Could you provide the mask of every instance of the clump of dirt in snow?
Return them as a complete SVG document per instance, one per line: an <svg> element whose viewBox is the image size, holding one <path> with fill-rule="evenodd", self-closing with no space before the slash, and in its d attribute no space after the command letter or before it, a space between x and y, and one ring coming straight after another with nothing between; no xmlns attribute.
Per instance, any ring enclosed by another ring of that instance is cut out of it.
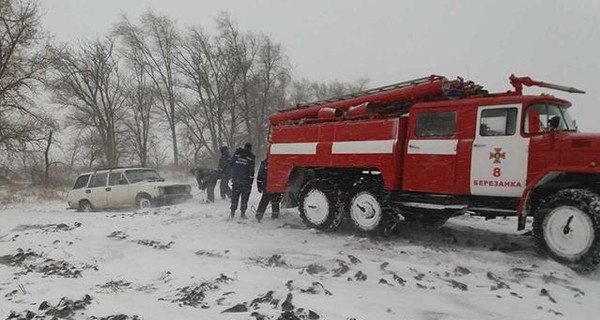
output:
<svg viewBox="0 0 600 320"><path fill-rule="evenodd" d="M121 231L115 231L113 232L106 237L119 240L124 240L128 238L129 237L125 232Z"/></svg>
<svg viewBox="0 0 600 320"><path fill-rule="evenodd" d="M72 226L64 223L56 224L47 224L43 225L39 224L29 225L20 225L14 228L11 232L21 232L25 231L38 230L44 234L51 233L59 232L68 231L81 227L83 225L79 222L75 222Z"/></svg>
<svg viewBox="0 0 600 320"><path fill-rule="evenodd" d="M314 295L320 294L327 295L332 295L331 291L330 291L324 287L324 285L320 282L316 281L306 288L301 288L293 285L293 280L289 280L286 284L286 288L287 287L289 291L300 291L298 292Z"/></svg>
<svg viewBox="0 0 600 320"><path fill-rule="evenodd" d="M367 279L367 275L363 273L363 272L359 270L354 276L354 279L358 281L366 281Z"/></svg>
<svg viewBox="0 0 600 320"><path fill-rule="evenodd" d="M220 258L224 256L223 254L217 252L205 250L199 250L195 252L196 255L203 256Z"/></svg>
<svg viewBox="0 0 600 320"><path fill-rule="evenodd" d="M352 255L348 255L348 257L351 263L355 265L361 263L361 260Z"/></svg>
<svg viewBox="0 0 600 320"><path fill-rule="evenodd" d="M256 263L256 264L268 267L289 267L288 265L281 255L277 254L273 254L272 256L268 257L260 257L250 258L250 260Z"/></svg>
<svg viewBox="0 0 600 320"><path fill-rule="evenodd" d="M131 240L129 241L140 245L151 247L155 249L163 250L170 249L171 245L174 244L174 241L171 241L166 244L156 240L141 239L137 240ZM130 237L125 232L119 231L115 231L110 234L106 237L118 240L124 240Z"/></svg>
<svg viewBox="0 0 600 320"><path fill-rule="evenodd" d="M240 303L221 312L222 313L234 313L247 312L248 310L248 308L245 303Z"/></svg>
<svg viewBox="0 0 600 320"><path fill-rule="evenodd" d="M37 313L29 310L24 311L20 313L12 312L7 318L7 320L19 320L40 319L44 320L65 319L73 319L73 316L79 311L85 310L88 305L91 304L92 298L91 296L86 294L81 300L73 300L63 297L55 307L51 305L46 301L44 301L39 305Z"/></svg>
<svg viewBox="0 0 600 320"><path fill-rule="evenodd" d="M15 267L20 267L26 269L23 271L16 274L26 274L32 272L41 273L47 276L52 276L54 275L67 278L77 278L81 276L81 270L66 261L59 261L49 258L44 259L42 255L29 249L25 251L18 247L16 254L10 255L0 256L0 264L3 264ZM94 266L90 265L84 268L97 268Z"/></svg>
<svg viewBox="0 0 600 320"><path fill-rule="evenodd" d="M454 274L458 276L465 275L467 275L471 273L471 272L468 268L460 266L457 266L454 270Z"/></svg>
<svg viewBox="0 0 600 320"><path fill-rule="evenodd" d="M393 271L387 270L388 265L390 264L387 262L383 262L380 266L380 270L386 275L392 275L394 283L395 282L401 286L405 286L407 281L400 277L397 273ZM392 285L393 284L384 279L380 279L379 283Z"/></svg>
<svg viewBox="0 0 600 320"><path fill-rule="evenodd" d="M123 314L119 314L115 315L112 315L104 317L98 317L92 316L87 319L88 320L140 320L140 318L136 315L130 316Z"/></svg>
<svg viewBox="0 0 600 320"><path fill-rule="evenodd" d="M493 281L497 284L495 285L490 286L490 290L495 291L495 290L504 289L510 289L510 286L503 281L497 276L495 275L491 272L487 272L487 278Z"/></svg>
<svg viewBox="0 0 600 320"><path fill-rule="evenodd" d="M270 290L263 295L257 297L257 298L253 299L249 305L249 307L256 309L257 308L261 305L264 304L268 304L272 305L276 308L278 304L278 300L273 298L274 291ZM275 301L275 304L272 303Z"/></svg>
<svg viewBox="0 0 600 320"><path fill-rule="evenodd" d="M98 285L98 287L107 290L105 291L116 292L123 291L123 288L127 288L131 286L131 282L128 282L124 280L120 280L116 281L112 280L102 285Z"/></svg>
<svg viewBox="0 0 600 320"><path fill-rule="evenodd" d="M314 275L320 273L326 272L327 270L326 268L318 264L310 264L309 266L305 267L301 273L304 271L311 275Z"/></svg>
<svg viewBox="0 0 600 320"><path fill-rule="evenodd" d="M176 289L176 292L174 296L170 298L159 298L162 302L163 300L177 303L181 306L199 307L204 309L211 308L205 301L208 293L220 289L220 285L233 281L233 279L223 274L222 273L219 277L212 281L206 281L196 285L188 286Z"/></svg>
<svg viewBox="0 0 600 320"><path fill-rule="evenodd" d="M347 273L350 269L350 268L346 262L341 260L337 260L338 266L337 268L331 270L333 273L332 277L339 277L344 274Z"/></svg>
<svg viewBox="0 0 600 320"><path fill-rule="evenodd" d="M448 280L447 280L453 288L457 288L463 291L467 291L468 290L468 286L465 284L452 279Z"/></svg>
<svg viewBox="0 0 600 320"><path fill-rule="evenodd" d="M0 264L11 266L20 266L24 264L26 260L30 260L42 256L35 252L30 249L24 250L19 247L14 255L8 255L0 256Z"/></svg>
<svg viewBox="0 0 600 320"><path fill-rule="evenodd" d="M165 244L155 240L136 240L135 243L153 248L155 249L162 250L170 249L171 245L174 244L174 241L171 241Z"/></svg>

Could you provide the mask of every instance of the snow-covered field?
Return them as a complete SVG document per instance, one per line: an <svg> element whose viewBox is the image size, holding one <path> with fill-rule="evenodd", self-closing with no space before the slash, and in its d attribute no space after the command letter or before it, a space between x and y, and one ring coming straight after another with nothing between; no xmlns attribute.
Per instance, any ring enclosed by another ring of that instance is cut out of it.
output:
<svg viewBox="0 0 600 320"><path fill-rule="evenodd" d="M228 202L220 199L214 204L203 204L197 194L193 199L183 204L149 210L82 213L66 210L66 204L58 201L16 204L0 209L0 319L27 318L110 319L490 319L592 319L600 317L600 273L579 275L568 268L537 254L528 233L516 232L516 221L512 219L485 220L466 216L451 219L441 230L433 231L403 224L390 238L380 239L355 237L348 231L325 233L305 228L295 209L284 210L280 219L271 220L268 214L261 224L254 220L228 219ZM256 193L250 203L256 205L259 199Z"/></svg>

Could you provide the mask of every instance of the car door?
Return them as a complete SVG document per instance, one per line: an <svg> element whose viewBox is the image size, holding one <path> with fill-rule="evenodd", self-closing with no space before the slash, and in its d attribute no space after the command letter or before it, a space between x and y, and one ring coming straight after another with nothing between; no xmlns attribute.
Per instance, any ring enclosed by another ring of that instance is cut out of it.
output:
<svg viewBox="0 0 600 320"><path fill-rule="evenodd" d="M411 123L409 131L409 140L406 147L406 154L403 173L403 189L408 191L453 194L455 190L455 176L458 140L456 127L458 115L455 110L446 109L442 110L421 110L411 113Z"/></svg>
<svg viewBox="0 0 600 320"><path fill-rule="evenodd" d="M517 124L521 121L522 109L520 104L508 105L482 106L478 108L476 134L473 143L471 163L471 194L476 195L511 197L520 197L526 185L528 158L529 138L521 135Z"/></svg>
<svg viewBox="0 0 600 320"><path fill-rule="evenodd" d="M88 195L88 198L94 208L107 208L107 188L108 172L98 172L93 175L90 181L88 189L85 191Z"/></svg>
<svg viewBox="0 0 600 320"><path fill-rule="evenodd" d="M80 200L88 198L86 192L89 180L90 180L90 174L83 174L78 177L75 183L73 188L69 192L67 198L68 201L73 203L76 208Z"/></svg>
<svg viewBox="0 0 600 320"><path fill-rule="evenodd" d="M110 172L109 177L108 186L106 189L107 201L107 205L111 207L122 207L129 206L133 205L134 201L130 200L129 189L129 185L125 177L121 171L116 172Z"/></svg>

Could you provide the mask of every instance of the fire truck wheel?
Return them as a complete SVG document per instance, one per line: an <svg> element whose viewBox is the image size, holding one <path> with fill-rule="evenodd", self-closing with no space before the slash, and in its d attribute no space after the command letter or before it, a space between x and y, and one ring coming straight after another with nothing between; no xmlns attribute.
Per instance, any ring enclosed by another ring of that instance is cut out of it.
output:
<svg viewBox="0 0 600 320"><path fill-rule="evenodd" d="M588 190L576 189L566 189L558 192L543 202L537 211L534 220L533 230L538 247L555 259L570 266L579 272L589 272L600 262L600 196Z"/></svg>
<svg viewBox="0 0 600 320"><path fill-rule="evenodd" d="M379 188L370 183L363 183L356 186L345 202L345 212L348 212L350 219L355 230L359 232L371 232L379 230L384 225L383 221L385 217L385 212L382 200L382 195L377 191Z"/></svg>
<svg viewBox="0 0 600 320"><path fill-rule="evenodd" d="M300 215L304 223L309 227L321 230L328 230L337 228L341 221L341 216L337 204L339 199L337 195L335 186L330 182L323 179L313 179L305 184L302 189L299 196L299 207Z"/></svg>

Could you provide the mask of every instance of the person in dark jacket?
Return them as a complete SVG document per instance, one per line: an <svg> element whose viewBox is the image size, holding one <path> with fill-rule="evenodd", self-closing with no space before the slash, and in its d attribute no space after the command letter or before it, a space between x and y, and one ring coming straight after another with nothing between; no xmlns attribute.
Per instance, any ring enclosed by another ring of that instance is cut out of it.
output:
<svg viewBox="0 0 600 320"><path fill-rule="evenodd" d="M231 157L227 146L223 146L220 148L221 156L219 162L218 168L220 180L220 195L222 199L231 198L231 189L229 186L229 181L231 178Z"/></svg>
<svg viewBox="0 0 600 320"><path fill-rule="evenodd" d="M238 207L238 201L240 202L241 218L245 219L246 218L245 214L254 178L255 157L251 150L252 146L250 143L246 143L243 148L238 148L232 158L231 164L232 182L231 213L231 217L233 218Z"/></svg>
<svg viewBox="0 0 600 320"><path fill-rule="evenodd" d="M215 186L219 176L218 171L213 169L201 167L190 169L190 173L195 176L196 180L198 184L198 188L201 190L206 190L207 196L207 201L214 204L214 192Z"/></svg>
<svg viewBox="0 0 600 320"><path fill-rule="evenodd" d="M281 197L281 193L273 193L267 192L266 187L267 181L268 159L266 159L261 162L257 176L257 186L258 190L262 195L255 217L260 222L264 215L267 206L270 202L272 207L272 211L271 218L274 219L278 218L279 214L280 205Z"/></svg>

